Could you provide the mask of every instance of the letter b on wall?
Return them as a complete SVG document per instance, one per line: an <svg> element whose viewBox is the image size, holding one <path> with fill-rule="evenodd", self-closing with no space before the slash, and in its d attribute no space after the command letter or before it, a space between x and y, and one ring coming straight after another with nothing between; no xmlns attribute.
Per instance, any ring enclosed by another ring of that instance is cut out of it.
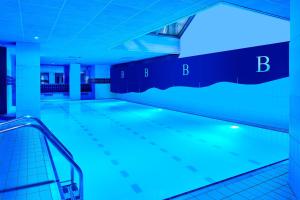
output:
<svg viewBox="0 0 300 200"><path fill-rule="evenodd" d="M182 67L183 72L182 75L184 76L188 76L189 74L189 65L187 64L183 64Z"/></svg>
<svg viewBox="0 0 300 200"><path fill-rule="evenodd" d="M149 70L150 69L146 68L144 70L144 77L147 78L148 78L149 74Z"/></svg>
<svg viewBox="0 0 300 200"><path fill-rule="evenodd" d="M121 77L120 75L121 79L123 79L125 78L125 71L121 71Z"/></svg>
<svg viewBox="0 0 300 200"><path fill-rule="evenodd" d="M270 71L271 67L270 63L269 65L270 61L270 58L267 56L259 56L257 57L258 61L258 68L257 72L261 73L262 72L266 72Z"/></svg>

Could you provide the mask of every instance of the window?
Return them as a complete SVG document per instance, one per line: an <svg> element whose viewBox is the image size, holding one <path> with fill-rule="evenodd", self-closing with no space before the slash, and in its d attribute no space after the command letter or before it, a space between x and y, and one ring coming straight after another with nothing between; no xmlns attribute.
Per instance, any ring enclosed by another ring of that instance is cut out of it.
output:
<svg viewBox="0 0 300 200"><path fill-rule="evenodd" d="M81 84L88 84L89 82L89 77L85 72L81 72Z"/></svg>
<svg viewBox="0 0 300 200"><path fill-rule="evenodd" d="M64 73L55 73L55 84L64 84Z"/></svg>
<svg viewBox="0 0 300 200"><path fill-rule="evenodd" d="M49 84L49 73L41 73L40 76L40 80L41 84Z"/></svg>

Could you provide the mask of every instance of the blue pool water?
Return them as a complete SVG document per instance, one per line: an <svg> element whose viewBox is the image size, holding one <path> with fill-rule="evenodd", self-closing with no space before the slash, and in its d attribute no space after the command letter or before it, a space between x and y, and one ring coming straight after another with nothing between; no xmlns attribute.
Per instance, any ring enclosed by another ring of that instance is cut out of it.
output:
<svg viewBox="0 0 300 200"><path fill-rule="evenodd" d="M86 101L82 102L55 101L42 103L42 119L74 155L75 159L82 168L84 175L85 196L86 200L97 199L113 200L117 199L128 200L153 200L166 198L267 165L284 159L288 158L288 134L244 125L221 121L178 112L116 100L106 100L102 101ZM66 162L54 153L53 156L59 173L66 179L68 166Z"/></svg>

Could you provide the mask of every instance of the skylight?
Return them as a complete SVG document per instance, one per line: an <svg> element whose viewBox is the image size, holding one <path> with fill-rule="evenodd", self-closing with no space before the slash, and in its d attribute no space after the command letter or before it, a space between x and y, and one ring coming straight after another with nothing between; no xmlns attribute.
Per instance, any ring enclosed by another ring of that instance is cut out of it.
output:
<svg viewBox="0 0 300 200"><path fill-rule="evenodd" d="M186 29L194 17L193 15L192 17L188 17L174 23L163 27L163 28L160 29L149 34L151 34L163 36L180 37Z"/></svg>

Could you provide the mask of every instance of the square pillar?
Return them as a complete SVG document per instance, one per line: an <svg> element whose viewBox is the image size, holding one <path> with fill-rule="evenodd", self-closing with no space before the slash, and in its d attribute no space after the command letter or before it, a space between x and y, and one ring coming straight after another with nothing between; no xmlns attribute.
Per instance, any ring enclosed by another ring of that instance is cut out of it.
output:
<svg viewBox="0 0 300 200"><path fill-rule="evenodd" d="M290 95L290 147L289 170L289 183L292 189L298 198L300 198L300 52L300 0L291 0L291 13L290 17L291 25L291 31L290 54L290 80L291 84Z"/></svg>
<svg viewBox="0 0 300 200"><path fill-rule="evenodd" d="M96 83L94 89L95 87L95 99L98 99L96 100L111 98L112 96L111 92L110 91L110 84L108 83ZM109 79L110 77L110 65L95 65L94 68L94 78L99 79Z"/></svg>
<svg viewBox="0 0 300 200"><path fill-rule="evenodd" d="M70 99L73 100L80 100L81 98L81 83L80 76L81 68L80 64L70 64L69 73L69 87Z"/></svg>
<svg viewBox="0 0 300 200"><path fill-rule="evenodd" d="M17 117L26 115L30 115L36 117L40 117L40 48L39 44L33 43L18 42L16 45L16 113Z"/></svg>

